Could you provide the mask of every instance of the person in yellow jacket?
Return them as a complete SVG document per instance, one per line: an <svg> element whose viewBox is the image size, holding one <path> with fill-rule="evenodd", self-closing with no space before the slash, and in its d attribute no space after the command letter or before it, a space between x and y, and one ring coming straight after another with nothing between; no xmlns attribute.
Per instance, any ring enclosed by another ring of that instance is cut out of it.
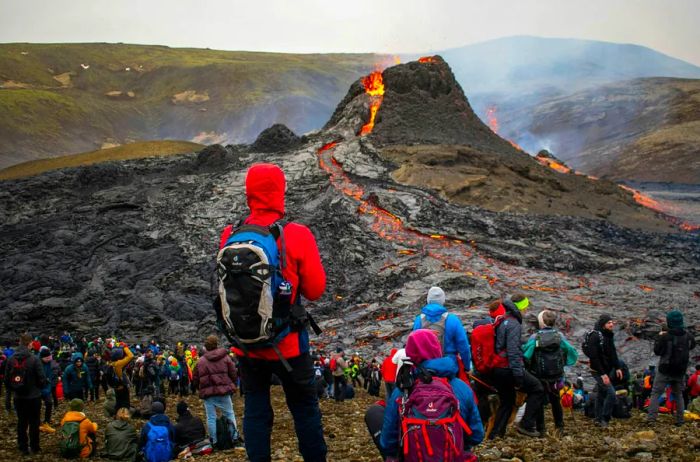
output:
<svg viewBox="0 0 700 462"><path fill-rule="evenodd" d="M79 422L79 440L82 447L79 458L87 458L92 455L96 447L96 435L98 428L97 424L89 420L83 412L84 406L83 400L77 398L70 401L69 410L64 416L61 422L62 428L66 423L73 422Z"/></svg>
<svg viewBox="0 0 700 462"><path fill-rule="evenodd" d="M111 361L108 367L109 374L107 380L110 387L114 388L116 399L116 410L123 407L130 408L129 380L124 370L128 363L133 360L134 356L130 349L122 341L117 348L113 348L111 355ZM123 350L123 356L121 356L120 350Z"/></svg>

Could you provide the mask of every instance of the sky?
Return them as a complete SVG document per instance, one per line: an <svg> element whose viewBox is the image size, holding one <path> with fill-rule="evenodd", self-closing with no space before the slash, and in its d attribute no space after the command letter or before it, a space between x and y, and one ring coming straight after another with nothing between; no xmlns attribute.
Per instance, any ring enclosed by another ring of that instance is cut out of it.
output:
<svg viewBox="0 0 700 462"><path fill-rule="evenodd" d="M19 42L47 43L82 42L117 42L217 49L306 53L348 52L421 53L458 47L501 37L517 35L589 39L642 45L700 66L700 0L351 0L94 0L0 0L0 43Z"/></svg>

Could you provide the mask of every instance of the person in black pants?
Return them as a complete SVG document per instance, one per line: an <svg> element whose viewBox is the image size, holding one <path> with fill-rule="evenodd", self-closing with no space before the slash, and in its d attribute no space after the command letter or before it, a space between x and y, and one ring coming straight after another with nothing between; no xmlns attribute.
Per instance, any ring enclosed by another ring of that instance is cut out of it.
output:
<svg viewBox="0 0 700 462"><path fill-rule="evenodd" d="M500 404L496 414L494 426L489 436L490 440L500 436L505 436L506 428L515 403L516 391L525 392L527 396L525 412L521 421L516 427L518 433L532 437L537 437L541 435L536 429L536 418L544 402L544 389L541 382L524 368L523 355L521 348L522 313L529 305L528 299L523 295L516 295L502 302L506 312L503 319L496 328L496 350L501 357L507 360L507 366L494 368L493 375L493 386L497 389L500 400Z"/></svg>
<svg viewBox="0 0 700 462"><path fill-rule="evenodd" d="M19 450L25 455L32 453L36 454L40 451L39 432L41 404L41 389L47 385L47 380L45 376L39 359L29 351L28 346L34 339L27 333L21 335L18 349L6 364L5 383L8 389L13 391L15 407L18 419L17 428L17 438ZM14 373L19 369L23 373Z"/></svg>

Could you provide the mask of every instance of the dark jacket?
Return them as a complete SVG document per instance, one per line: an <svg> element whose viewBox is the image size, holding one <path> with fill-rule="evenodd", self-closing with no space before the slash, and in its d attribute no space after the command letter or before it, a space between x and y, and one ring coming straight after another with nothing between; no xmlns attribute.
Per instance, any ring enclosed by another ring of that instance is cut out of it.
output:
<svg viewBox="0 0 700 462"><path fill-rule="evenodd" d="M524 373L523 359L523 355L521 347L522 323L522 316L517 307L508 299L503 301L506 312L502 321L496 328L496 340L495 347L499 355L508 359L509 369L511 370L514 377L523 377Z"/></svg>
<svg viewBox="0 0 700 462"><path fill-rule="evenodd" d="M158 426L163 426L168 428L168 432L170 441L175 442L175 431L173 426L168 416L164 414L154 414L149 420L143 428L142 428L138 445L139 450L143 449L146 445L148 438L148 434L151 425Z"/></svg>
<svg viewBox="0 0 700 462"><path fill-rule="evenodd" d="M595 372L601 375L606 375L611 373L615 369L620 369L620 362L618 358L614 341L614 333L604 328L604 324L600 319L596 324L594 330L598 332L599 339L594 338L590 339L591 345L590 368Z"/></svg>
<svg viewBox="0 0 700 462"><path fill-rule="evenodd" d="M41 389L45 387L47 382L40 359L30 352L26 346L20 346L15 352L12 357L6 361L5 383L9 389L13 389L10 385L10 372L15 361L21 362L26 360L25 366L25 385L21 388L17 390L13 390L17 399L35 399L41 397Z"/></svg>
<svg viewBox="0 0 700 462"><path fill-rule="evenodd" d="M88 356L84 363L88 370L90 378L94 385L99 382L101 370L101 362L97 360L94 356Z"/></svg>
<svg viewBox="0 0 700 462"><path fill-rule="evenodd" d="M655 355L660 356L658 368L659 372L669 375L683 377L688 366L686 362L682 374L678 374L678 372L669 370L670 358L673 348L673 342L687 342L688 351L692 350L696 345L694 337L688 334L684 329L680 328L681 329L671 329L666 333L661 334L655 339L654 350Z"/></svg>
<svg viewBox="0 0 700 462"><path fill-rule="evenodd" d="M105 432L105 447L102 456L113 460L134 461L138 450L138 436L136 430L133 425L128 422L120 420L115 420L108 423Z"/></svg>
<svg viewBox="0 0 700 462"><path fill-rule="evenodd" d="M212 396L221 396L231 394L235 392L235 384L237 377L237 372L233 362L224 348L220 348L212 351L207 352L201 357L196 366L193 374L192 385L195 389L199 389L199 397L203 399Z"/></svg>
<svg viewBox="0 0 700 462"><path fill-rule="evenodd" d="M187 411L180 415L175 426L175 442L178 447L183 447L202 440L206 437L206 431L203 423L201 419L192 415L190 411Z"/></svg>
<svg viewBox="0 0 700 462"><path fill-rule="evenodd" d="M75 366L75 362L67 367L63 375L63 385L65 393L75 393L92 388L92 383L87 366L83 364L79 367Z"/></svg>

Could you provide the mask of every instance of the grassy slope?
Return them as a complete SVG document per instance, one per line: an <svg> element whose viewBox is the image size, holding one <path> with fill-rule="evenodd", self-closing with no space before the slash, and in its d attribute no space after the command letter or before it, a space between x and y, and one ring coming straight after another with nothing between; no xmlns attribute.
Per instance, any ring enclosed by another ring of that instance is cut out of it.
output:
<svg viewBox="0 0 700 462"><path fill-rule="evenodd" d="M170 48L166 47L114 44L1 44L0 49L0 84L9 81L24 83L26 89L0 88L0 167L26 160L94 149L106 141L126 142L135 140L165 138L192 139L202 132L213 132L235 142L251 141L260 131L276 122L282 122L299 132L321 127L352 82L372 68L379 57L367 54L302 55ZM208 95L209 101L172 104L173 96L186 90ZM54 76L70 73L70 84L64 87ZM105 96L110 91L120 91L125 94L118 98ZM90 65L89 69L82 69L81 64ZM126 92L133 92L133 97L126 96Z"/></svg>
<svg viewBox="0 0 700 462"><path fill-rule="evenodd" d="M158 156L163 156L188 153L200 150L204 147L199 144L183 141L148 141L144 142L137 142L121 146L89 152L27 162L15 165L0 171L0 180L6 180L35 175L51 170L95 164L102 162Z"/></svg>

